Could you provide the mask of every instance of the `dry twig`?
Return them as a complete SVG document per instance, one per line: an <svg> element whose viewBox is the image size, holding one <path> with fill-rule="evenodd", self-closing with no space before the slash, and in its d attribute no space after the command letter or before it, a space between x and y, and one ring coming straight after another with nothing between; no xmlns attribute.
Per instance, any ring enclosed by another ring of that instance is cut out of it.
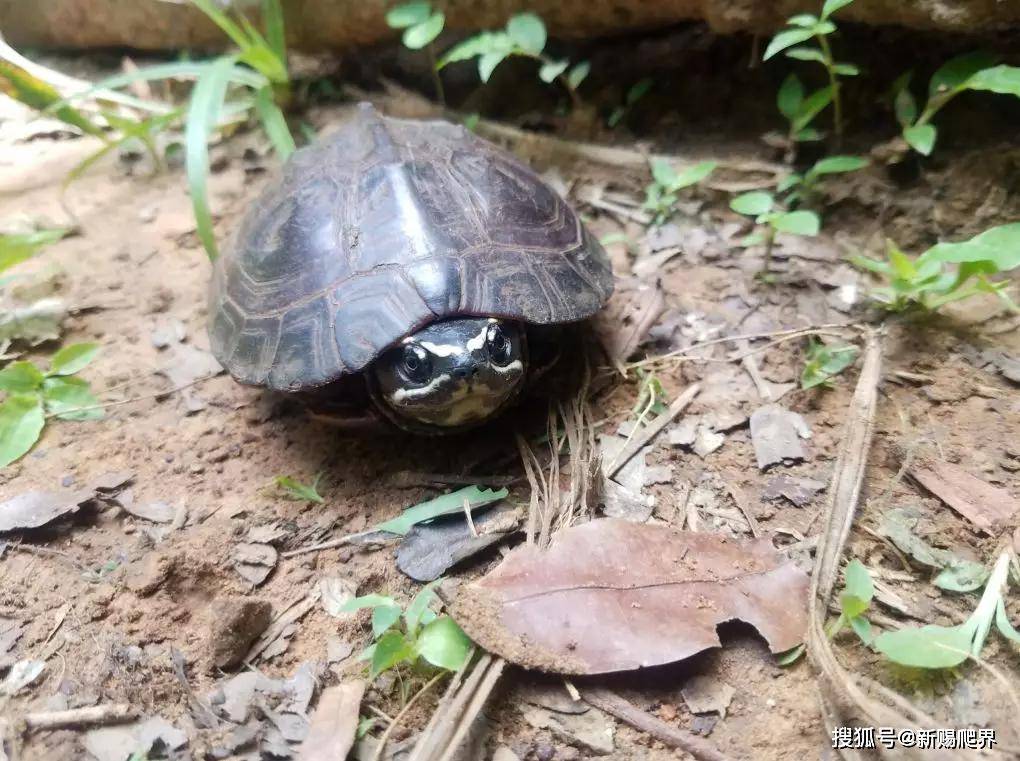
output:
<svg viewBox="0 0 1020 761"><path fill-rule="evenodd" d="M86 727L131 721L139 716L137 708L127 704L105 704L58 711L44 711L28 713L24 717L25 726L29 731L62 729L76 727Z"/></svg>
<svg viewBox="0 0 1020 761"><path fill-rule="evenodd" d="M616 457L613 462L606 470L606 477L612 478L639 452L687 407L700 390L700 384L694 383L678 396L670 405L667 411L657 416L644 428L636 434Z"/></svg>

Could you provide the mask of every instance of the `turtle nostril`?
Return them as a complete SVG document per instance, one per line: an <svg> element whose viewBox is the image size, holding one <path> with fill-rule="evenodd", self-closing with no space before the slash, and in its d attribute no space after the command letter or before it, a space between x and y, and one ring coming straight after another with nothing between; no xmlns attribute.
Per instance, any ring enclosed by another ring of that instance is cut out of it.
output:
<svg viewBox="0 0 1020 761"><path fill-rule="evenodd" d="M473 377L478 373L478 367L473 365L469 367L459 367L453 370L453 376L460 380L466 380Z"/></svg>

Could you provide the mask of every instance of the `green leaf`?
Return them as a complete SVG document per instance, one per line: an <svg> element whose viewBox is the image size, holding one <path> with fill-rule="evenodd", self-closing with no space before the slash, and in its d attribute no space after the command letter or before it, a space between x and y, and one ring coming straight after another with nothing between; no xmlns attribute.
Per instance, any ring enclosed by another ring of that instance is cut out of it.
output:
<svg viewBox="0 0 1020 761"><path fill-rule="evenodd" d="M908 72L893 85L893 104L897 120L903 129L914 123L918 112L917 102L909 88L909 83L911 72Z"/></svg>
<svg viewBox="0 0 1020 761"><path fill-rule="evenodd" d="M386 24L395 29L404 29L421 23L430 17L432 10L431 3L426 0L417 0L394 7L386 13Z"/></svg>
<svg viewBox="0 0 1020 761"><path fill-rule="evenodd" d="M547 39L546 29L544 23L538 15L529 12L514 15L506 24L506 31L511 40L524 51L533 55L538 55L544 50Z"/></svg>
<svg viewBox="0 0 1020 761"><path fill-rule="evenodd" d="M375 594L368 594L351 599L338 608L336 612L354 612L363 609L373 609L383 606L395 606L399 607L397 602L391 597Z"/></svg>
<svg viewBox="0 0 1020 761"><path fill-rule="evenodd" d="M856 76L860 74L860 70L856 65L845 63L835 63L832 68L834 73L840 76Z"/></svg>
<svg viewBox="0 0 1020 761"><path fill-rule="evenodd" d="M186 151L186 171L196 224L196 231L210 259L214 259L219 255L207 195L207 182L209 169L208 140L217 122L223 105L230 76L236 60L234 56L225 56L211 63L195 84L191 97L186 123L185 139Z"/></svg>
<svg viewBox="0 0 1020 761"><path fill-rule="evenodd" d="M867 610L869 602L855 595L844 592L840 596L841 609L844 615L847 620L859 616Z"/></svg>
<svg viewBox="0 0 1020 761"><path fill-rule="evenodd" d="M770 193L763 191L752 191L740 195L730 200L730 208L734 211L741 214L751 216L756 216L767 213L772 209L774 202L774 198Z"/></svg>
<svg viewBox="0 0 1020 761"><path fill-rule="evenodd" d="M493 53L486 53L481 55L478 60L478 69L480 78L482 82L488 82L494 69L510 54L503 52L495 52Z"/></svg>
<svg viewBox="0 0 1020 761"><path fill-rule="evenodd" d="M97 343L79 343L62 348L50 358L50 368L46 374L50 376L57 375L72 375L80 371L93 361L101 349Z"/></svg>
<svg viewBox="0 0 1020 761"><path fill-rule="evenodd" d="M676 190L696 184L704 180L714 171L717 166L717 162L713 161L704 161L696 164L685 166L677 173L673 184L671 190Z"/></svg>
<svg viewBox="0 0 1020 761"><path fill-rule="evenodd" d="M654 80L650 77L646 77L633 84L628 90L626 97L626 106L632 106L650 91L654 84Z"/></svg>
<svg viewBox="0 0 1020 761"><path fill-rule="evenodd" d="M870 645L875 637L869 620L862 616L857 616L849 619L849 623L851 628L857 635L865 645Z"/></svg>
<svg viewBox="0 0 1020 761"><path fill-rule="evenodd" d="M286 62L286 41L284 17L280 0L262 0L262 20L266 29L266 33L271 49L281 62Z"/></svg>
<svg viewBox="0 0 1020 761"><path fill-rule="evenodd" d="M995 621L996 627L1003 636L1015 642L1020 643L1020 635L1011 624L1006 613L1004 602L1000 595L996 606Z"/></svg>
<svg viewBox="0 0 1020 761"><path fill-rule="evenodd" d="M787 24L791 26L797 26L806 28L810 28L817 24L819 19L816 15L804 13L806 14L798 14L787 19Z"/></svg>
<svg viewBox="0 0 1020 761"><path fill-rule="evenodd" d="M795 73L790 73L784 80L777 94L777 106L782 115L791 121L796 117L802 105L804 97L804 90L802 82Z"/></svg>
<svg viewBox="0 0 1020 761"><path fill-rule="evenodd" d="M1004 65L1001 65L979 71L966 81L966 89L992 92L1020 97L1020 67L1016 67Z"/></svg>
<svg viewBox="0 0 1020 761"><path fill-rule="evenodd" d="M419 655L434 666L455 672L463 665L470 652L472 645L470 640L453 619L447 616L442 616L431 622L422 629L416 644L416 648Z"/></svg>
<svg viewBox="0 0 1020 761"><path fill-rule="evenodd" d="M868 160L862 157L845 155L824 158L818 161L807 173L811 176L816 176L828 174L852 172L857 171L865 167L869 164Z"/></svg>
<svg viewBox="0 0 1020 761"><path fill-rule="evenodd" d="M404 613L404 617L405 623L409 636L413 637L422 621L432 601L436 599L435 587L438 583L438 579L428 584L420 590Z"/></svg>
<svg viewBox="0 0 1020 761"><path fill-rule="evenodd" d="M30 233L0 234L0 272L34 256L43 247L58 241L70 232L69 228L40 229Z"/></svg>
<svg viewBox="0 0 1020 761"><path fill-rule="evenodd" d="M476 486L469 486L406 509L401 516L376 526L375 530L404 535L416 524L444 515L463 512L465 499L471 509L489 504L505 498L508 494L508 490L504 488L499 490L482 489Z"/></svg>
<svg viewBox="0 0 1020 761"><path fill-rule="evenodd" d="M557 61L551 61L543 63L539 71L539 78L546 83L551 83L566 70L569 65L569 60L564 59Z"/></svg>
<svg viewBox="0 0 1020 761"><path fill-rule="evenodd" d="M590 62L586 61L581 61L574 65L567 73L567 80L572 90L577 90L590 73Z"/></svg>
<svg viewBox="0 0 1020 761"><path fill-rule="evenodd" d="M768 60L780 52L800 43L812 38L815 33L813 29L796 28L798 29L788 29L781 31L774 36L767 47L762 60Z"/></svg>
<svg viewBox="0 0 1020 761"><path fill-rule="evenodd" d="M941 571L932 582L938 587L949 591L960 592L970 592L981 588L989 578L990 572L983 564L966 560L958 560Z"/></svg>
<svg viewBox="0 0 1020 761"><path fill-rule="evenodd" d="M437 64L437 68L441 68L450 63L470 59L484 54L501 52L506 56L513 50L513 43L505 32L499 32L483 32L467 39L456 45L444 54Z"/></svg>
<svg viewBox="0 0 1020 761"><path fill-rule="evenodd" d="M802 183L804 178L800 174L793 172L782 178L776 185L776 193L784 193Z"/></svg>
<svg viewBox="0 0 1020 761"><path fill-rule="evenodd" d="M776 663L780 666L788 666L800 659L806 651L806 647L803 643L788 650L776 655Z"/></svg>
<svg viewBox="0 0 1020 761"><path fill-rule="evenodd" d="M820 219L815 212L798 210L781 214L771 223L777 232L790 233L805 236L812 236L817 235L820 229Z"/></svg>
<svg viewBox="0 0 1020 761"><path fill-rule="evenodd" d="M976 51L952 58L940 67L933 75L929 83L929 98L941 94L954 91L967 85L973 76L996 63L997 58L983 51Z"/></svg>
<svg viewBox="0 0 1020 761"><path fill-rule="evenodd" d="M820 141L823 137L823 133L819 130L812 128L804 128L794 133L793 137L794 141L803 142Z"/></svg>
<svg viewBox="0 0 1020 761"><path fill-rule="evenodd" d="M845 584L844 588L847 593L856 597L863 601L865 605L869 604L873 597L874 591L873 583L868 569L858 559L853 559L848 564L845 571Z"/></svg>
<svg viewBox="0 0 1020 761"><path fill-rule="evenodd" d="M101 403L93 394L87 381L74 377L58 377L46 377L43 386L43 394L46 410L50 414L56 415L59 419L79 421L101 419L104 415L104 410L96 407Z"/></svg>
<svg viewBox="0 0 1020 761"><path fill-rule="evenodd" d="M317 490L317 486L321 476L321 472L314 477L312 484L306 484L290 476L276 476L274 480L277 486L287 493L291 499L322 504L324 500Z"/></svg>
<svg viewBox="0 0 1020 761"><path fill-rule="evenodd" d="M852 254L847 258L851 264L859 268L887 277L891 277L892 273L892 269L888 263L858 254Z"/></svg>
<svg viewBox="0 0 1020 761"><path fill-rule="evenodd" d="M402 611L398 604L392 605L381 605L373 608L371 622L372 624L373 636L378 639L381 635L392 627L401 617Z"/></svg>
<svg viewBox="0 0 1020 761"><path fill-rule="evenodd" d="M826 20L822 20L815 25L812 30L816 36L824 36L836 31L836 26L831 22Z"/></svg>
<svg viewBox="0 0 1020 761"><path fill-rule="evenodd" d="M42 401L39 395L14 394L9 396L0 406L0 467L4 467L18 459L28 452L38 439L45 423L45 418Z"/></svg>
<svg viewBox="0 0 1020 761"><path fill-rule="evenodd" d="M404 32L402 39L404 45L408 48L414 50L422 49L436 39L443 30L445 23L445 16L441 11L436 11L423 22L410 27Z"/></svg>
<svg viewBox="0 0 1020 761"><path fill-rule="evenodd" d="M807 97L803 103L800 112L792 125L795 133L807 127L814 118L832 102L833 96L833 91L831 86L827 86L816 91Z"/></svg>
<svg viewBox="0 0 1020 761"><path fill-rule="evenodd" d="M991 228L965 241L954 243L940 243L925 251L919 258L919 263L931 260L943 263L966 263L989 262L1000 272L1008 271L1020 266L1020 221Z"/></svg>
<svg viewBox="0 0 1020 761"><path fill-rule="evenodd" d="M671 163L663 159L653 159L651 162L651 173L656 183L666 189L671 189L679 176Z"/></svg>
<svg viewBox="0 0 1020 761"><path fill-rule="evenodd" d="M392 630L387 632L375 643L371 658L370 678L374 680L378 675L398 664L405 661L413 661L415 657L415 651L402 633Z"/></svg>
<svg viewBox="0 0 1020 761"><path fill-rule="evenodd" d="M792 59L807 61L811 61L825 64L825 57L820 49L811 47L804 46L802 47L796 47L786 50L784 55Z"/></svg>
<svg viewBox="0 0 1020 761"><path fill-rule="evenodd" d="M823 19L827 18L842 8L850 4L854 0L825 0L822 10L821 15Z"/></svg>
<svg viewBox="0 0 1020 761"><path fill-rule="evenodd" d="M104 131L78 110L67 104L53 86L39 79L24 69L7 60L0 60L0 92L5 94L37 110L51 112L56 118L79 129L88 134L106 140Z"/></svg>
<svg viewBox="0 0 1020 761"><path fill-rule="evenodd" d="M255 107L267 135L280 159L284 161L297 149L294 140L286 121L284 114L274 101L272 86L268 84L256 91Z"/></svg>
<svg viewBox="0 0 1020 761"><path fill-rule="evenodd" d="M115 75L101 80L91 87L73 94L65 100L69 101L96 96L105 90L112 90L139 82L166 79L198 79L219 58L208 61L180 61L141 68L127 73ZM245 67L234 65L228 74L232 82L256 89L266 83L266 78L261 74Z"/></svg>
<svg viewBox="0 0 1020 761"><path fill-rule="evenodd" d="M924 124L905 127L902 132L903 137L910 146L919 153L926 156L931 154L935 144L937 132L935 127L930 124Z"/></svg>
<svg viewBox="0 0 1020 761"><path fill-rule="evenodd" d="M12 393L23 393L36 391L40 388L45 377L43 373L32 363L27 361L18 361L6 365L0 372L0 390Z"/></svg>
<svg viewBox="0 0 1020 761"><path fill-rule="evenodd" d="M213 0L189 0L212 20L237 46L243 49L250 45L250 40L243 30L223 12L219 8Z"/></svg>
<svg viewBox="0 0 1020 761"><path fill-rule="evenodd" d="M907 628L878 635L873 642L874 647L893 661L902 665L923 668L950 668L959 665L968 658L975 632L975 625L969 622L962 625L950 628L932 625L926 625L919 628Z"/></svg>

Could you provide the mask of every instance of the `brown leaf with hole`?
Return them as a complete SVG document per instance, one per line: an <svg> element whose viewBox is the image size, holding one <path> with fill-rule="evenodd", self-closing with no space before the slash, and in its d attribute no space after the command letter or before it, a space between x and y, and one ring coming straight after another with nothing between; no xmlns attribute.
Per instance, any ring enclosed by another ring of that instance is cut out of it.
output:
<svg viewBox="0 0 1020 761"><path fill-rule="evenodd" d="M721 644L715 627L724 622L738 619L755 626L775 653L789 649L803 641L807 623L808 576L778 554L767 541L743 542L718 534L678 531L667 526L640 524L614 519L602 519L571 527L555 535L547 551L528 544L517 548L489 575L462 588L453 607L453 616L467 634L482 647L524 667L559 673L595 674L630 670L674 662Z"/></svg>
<svg viewBox="0 0 1020 761"><path fill-rule="evenodd" d="M922 486L955 511L978 527L992 535L1010 522L1020 509L1020 501L1003 489L994 486L972 475L959 466L947 462L930 460L917 463L908 472Z"/></svg>

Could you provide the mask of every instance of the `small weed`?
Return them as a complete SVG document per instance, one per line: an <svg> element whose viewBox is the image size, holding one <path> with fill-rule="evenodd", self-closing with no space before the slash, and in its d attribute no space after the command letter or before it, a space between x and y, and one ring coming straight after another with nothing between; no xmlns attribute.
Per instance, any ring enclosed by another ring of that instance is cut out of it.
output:
<svg viewBox="0 0 1020 761"><path fill-rule="evenodd" d="M637 399L631 413L630 418L636 418L639 424L643 422L649 414L658 415L667 412L666 394L659 378L653 373L637 368L636 372L640 382Z"/></svg>
<svg viewBox="0 0 1020 761"><path fill-rule="evenodd" d="M487 82L495 68L507 58L513 56L531 58L541 63L538 76L545 83L559 82L567 93L575 106L580 103L578 89L590 71L590 62L583 61L572 64L569 60L553 58L545 53L547 34L544 22L535 13L527 12L513 16L507 23L504 30L482 32L463 41L444 54L438 62L437 68L441 69L449 63L477 58L479 75L483 83Z"/></svg>
<svg viewBox="0 0 1020 761"><path fill-rule="evenodd" d="M944 669L956 667L971 657L978 658L993 624L1006 639L1020 643L1020 634L1012 626L1005 611L1003 593L1007 585L1011 554L1004 551L995 564L979 603L971 616L962 624L952 627L929 625L882 633L874 639L874 648L899 665L927 669Z"/></svg>
<svg viewBox="0 0 1020 761"><path fill-rule="evenodd" d="M864 615L868 609L874 594L873 582L867 569L859 560L853 558L846 568L844 590L840 596L840 615L829 627L827 632L830 639L849 626L857 635L865 645L870 645L874 637L870 622Z"/></svg>
<svg viewBox="0 0 1020 761"><path fill-rule="evenodd" d="M274 480L275 484L282 490L288 499L299 501L303 501L322 504L324 500L317 490L318 485L321 479L322 473L320 472L315 475L311 484L306 484L290 476L276 476Z"/></svg>
<svg viewBox="0 0 1020 761"><path fill-rule="evenodd" d="M816 387L830 388L832 379L852 365L858 354L858 348L848 344L836 346L829 346L813 338L809 342L806 354L805 364L801 374L801 389L808 389Z"/></svg>
<svg viewBox="0 0 1020 761"><path fill-rule="evenodd" d="M435 51L433 43L443 30L445 23L445 16L442 11L434 9L428 0L415 0L390 9L386 16L387 25L394 29L403 30L402 41L405 47L412 50L425 49L430 61L436 97L441 103L445 103L445 94L437 66Z"/></svg>
<svg viewBox="0 0 1020 761"><path fill-rule="evenodd" d="M817 185L825 175L848 173L860 170L868 165L868 160L862 157L847 155L839 155L824 158L818 161L804 173L792 173L783 178L777 186L777 193L787 193L783 201L787 206L794 207L802 203L810 203L814 201L818 191Z"/></svg>
<svg viewBox="0 0 1020 761"><path fill-rule="evenodd" d="M358 658L370 662L370 679L374 679L381 673L403 665L419 670L429 668L425 665L454 672L463 665L471 650L472 643L453 619L445 615L437 615L430 606L437 597L433 588L439 582L432 582L424 587L405 610L393 598L375 594L358 597L348 602L341 609L344 613L371 608L373 642Z"/></svg>
<svg viewBox="0 0 1020 761"><path fill-rule="evenodd" d="M791 123L790 136L793 141L818 139L819 133L808 128L811 122L831 101L833 108L833 129L837 145L842 141L843 119L841 89L841 77L855 76L860 72L855 65L835 61L828 37L838 30L831 17L840 9L850 4L853 0L825 0L820 15L798 14L787 19L787 27L776 34L767 47L762 60L768 60L781 52L793 59L818 62L826 69L829 85L805 98L799 80L784 82L785 95L780 91L780 109ZM800 97L794 99L792 90L799 87ZM802 44L814 39L818 47ZM798 108L791 107L798 101Z"/></svg>
<svg viewBox="0 0 1020 761"><path fill-rule="evenodd" d="M904 140L917 152L927 156L933 151L937 136L936 127L930 123L936 113L958 95L967 90L992 92L1020 97L1020 67L997 65L994 57L982 52L973 52L952 58L934 73L929 83L927 99L923 110L919 111L917 102L909 88L913 72L908 72L897 79L892 88L894 110L901 127Z"/></svg>
<svg viewBox="0 0 1020 761"><path fill-rule="evenodd" d="M631 86L626 93L623 103L616 107L610 114L607 120L607 126L612 129L618 126L627 116L635 104L645 96L652 88L655 82L650 78L643 78Z"/></svg>
<svg viewBox="0 0 1020 761"><path fill-rule="evenodd" d="M763 276L768 276L771 266L772 250L776 235L782 233L809 236L817 235L820 228L820 220L817 214L811 211L803 210L788 211L779 206L774 195L765 191L753 191L734 197L730 203L730 208L740 214L754 218L756 224L764 228L763 231L748 236L744 241L745 246L765 244L765 259L762 272Z"/></svg>
<svg viewBox="0 0 1020 761"><path fill-rule="evenodd" d="M850 263L881 276L885 284L872 290L870 295L886 309L896 312L912 310L935 311L946 304L982 293L995 293L1013 312L1020 309L1006 292L1011 284L1008 280L994 281L989 278L1020 266L1020 222L991 228L968 240L956 243L939 243L913 259L901 250L890 240L887 245L887 260L883 261L860 255L850 256Z"/></svg>
<svg viewBox="0 0 1020 761"><path fill-rule="evenodd" d="M678 193L681 189L695 185L708 177L717 166L716 162L708 161L684 167L678 171L667 161L658 159L651 162L651 170L653 181L646 187L646 199L642 207L653 214L653 224L662 224L671 216L678 199Z"/></svg>
<svg viewBox="0 0 1020 761"><path fill-rule="evenodd" d="M25 455L39 439L47 417L78 421L102 418L103 413L87 382L75 376L89 364L99 352L99 346L90 342L65 346L51 357L49 370L43 371L30 361L10 362L0 372L0 391L6 392L6 398L0 406L0 467L5 466Z"/></svg>
<svg viewBox="0 0 1020 761"><path fill-rule="evenodd" d="M0 234L0 273L13 266L34 256L41 248L58 241L64 237L71 231L67 228L39 229L29 233L18 233ZM10 278L0 278L0 286L4 285Z"/></svg>

